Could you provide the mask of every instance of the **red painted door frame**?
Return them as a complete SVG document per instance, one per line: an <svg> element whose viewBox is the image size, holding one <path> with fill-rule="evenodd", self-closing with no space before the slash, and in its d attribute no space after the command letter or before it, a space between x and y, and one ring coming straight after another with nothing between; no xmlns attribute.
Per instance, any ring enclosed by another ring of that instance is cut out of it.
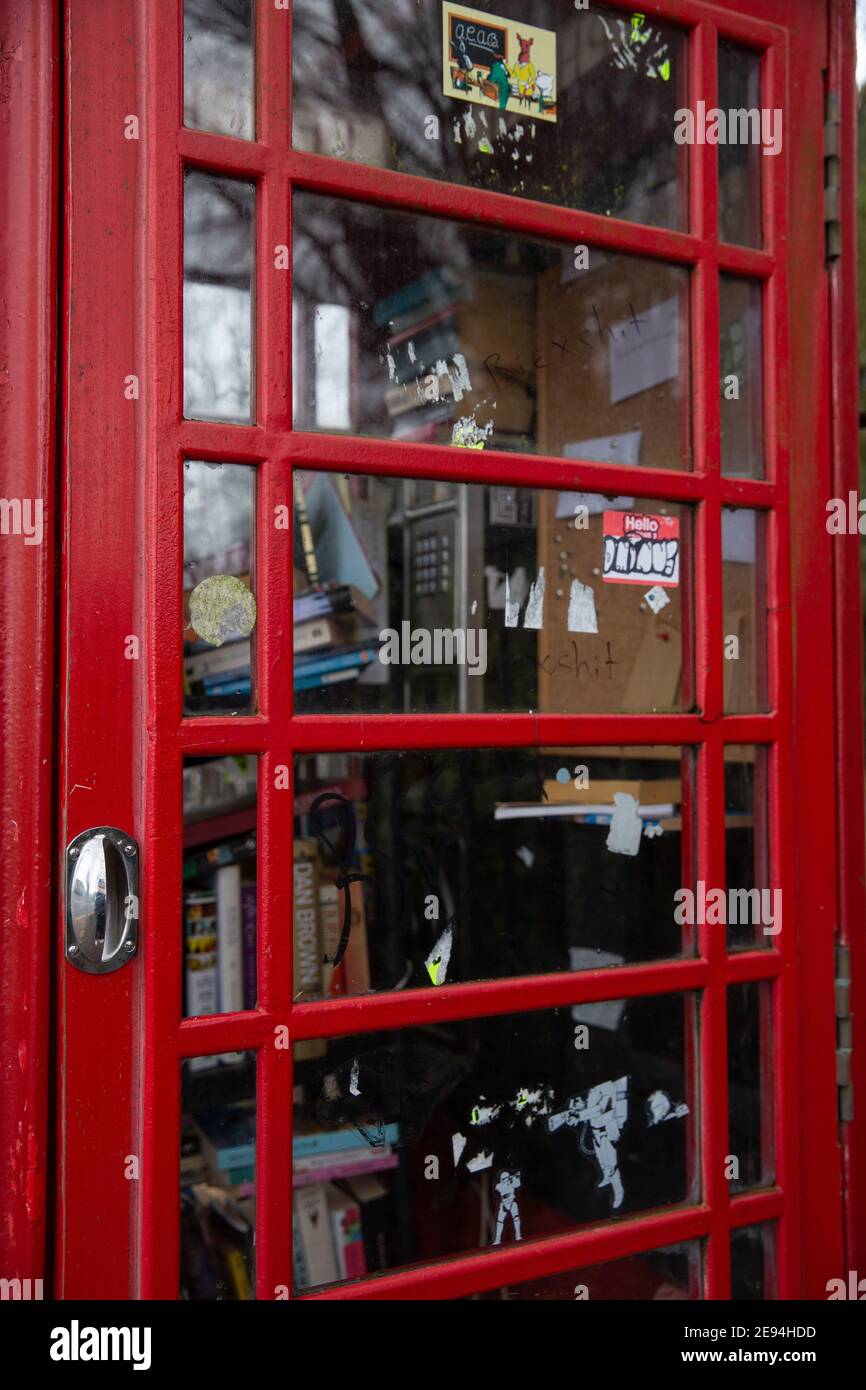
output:
<svg viewBox="0 0 866 1390"><path fill-rule="evenodd" d="M55 716L54 595L57 526L55 441L56 379L59 37L58 11L54 0L32 0L27 6L0 0L0 165L6 194L0 244L0 488L3 499L42 501L42 544L24 544L22 537L0 535L0 895L3 953L0 971L0 1275L13 1279L44 1279L47 1224L49 1079L52 1071L50 994L51 946L53 721Z"/></svg>
<svg viewBox="0 0 866 1390"><path fill-rule="evenodd" d="M284 152L288 108L289 36L286 13L260 6L260 137L254 146L179 129L179 64L165 61L180 45L175 0L70 0L65 13L65 230L62 338L63 406L60 782L55 865L65 842L92 823L122 825L143 844L143 945L134 966L101 980L79 975L58 958L57 1292L61 1297L174 1296L177 1168L178 1057L199 1051L260 1047L258 1198L268 1213L257 1252L259 1296L290 1280L288 1172L291 1081L287 1055L265 1047L276 1017L288 1016L296 1038L411 1021L419 1000L384 996L290 1009L290 950L270 924L287 913L291 881L276 851L260 863L264 913L260 948L271 960L257 1013L181 1023L173 980L179 980L180 760L184 754L225 750L258 752L267 786L271 763L290 762L293 749L341 747L353 730L311 717L287 722L291 696L288 568L276 553L262 556L262 672L268 672L260 715L232 722L180 720L175 642L181 457L244 458L260 465L260 517L285 496L292 464L559 485L575 478L568 463L490 454L469 462L448 450L289 434L289 277L260 275L258 321L259 425L245 428L184 424L179 418L179 161L253 176L259 184L259 266L274 245L287 241L291 183L480 220L496 213L517 229L619 245L696 264L695 342L709 383L695 429L707 457L717 445L717 301L695 243L713 234L715 173L706 155L694 165L695 236L618 227L596 217ZM704 1206L647 1220L460 1260L444 1283L435 1269L377 1279L375 1296L443 1297L644 1246L700 1234L721 1237L729 1205L737 1224L781 1217L782 1294L820 1297L843 1257L836 1146L832 935L839 922L855 955L856 999L863 999L862 720L856 539L832 545L824 527L826 498L857 487L852 378L854 202L852 0L833 0L825 29L814 8L789 35L792 5L776 0L715 6L672 0L642 7L692 24L700 92L711 104L716 82L709 22L761 46L771 36L768 79L789 113L786 157L792 220L770 187L774 253L728 252L727 269L769 273L769 448L780 470L768 484L720 482L712 473L642 480L681 500L772 502L776 568L772 638L776 669L794 672L774 690L774 715L725 720L726 741L779 740L773 824L784 853L783 874L810 921L769 971L749 957L726 964L705 941L702 960L664 968L677 987L773 975L782 1004L775 1061L787 1071L777 1188L729 1200L712 1159L725 1151L722 1126L705 1126ZM49 841L43 765L51 723L51 547L9 565L5 594L34 596L8 628L21 643L3 694L38 674L36 740L23 744L21 706L3 700L13 756L4 763L4 805L31 834L5 863L4 905L31 901L37 932L47 925ZM14 1234L22 1273L36 1275L44 1226L31 1194L45 1167L49 957L38 939L13 957L3 986L26 991L3 1004L4 1067L13 1041L28 1045L3 1138L29 1113L26 1183L16 1189ZM51 406L52 163L40 159L29 182L32 337L11 337L32 395L13 423L12 438L33 471L33 495L51 496ZM710 593L698 626L699 657L706 665L701 733L690 716L592 720L592 740L703 741L704 863L718 866L721 794L720 668L710 635L721 632L720 599ZM824 270L821 139L825 58L842 97L843 260ZM43 151L52 148L54 21L48 2L30 6L22 59ZM526 742L521 715L476 721L452 716L402 736L431 745ZM443 1017L513 1008L511 983L439 990L435 1009ZM705 1088L724 1087L724 1022L717 997L706 1013ZM524 983L521 1006L571 1001L575 986L568 976ZM863 1193L849 1185L846 1268L863 1261ZM711 1241L710 1289L723 1296L728 1278L726 1240ZM259 824L275 847L291 835L291 814L272 806ZM394 746L394 720L363 720L366 746ZM583 468L584 485L616 490L621 477L602 464ZM576 720L546 717L539 738L572 739ZM786 565L784 459L790 447L791 570ZM855 1173L863 1116L845 1132L845 1169ZM620 972L618 991L652 988L652 973ZM125 400L123 377L141 375L141 402ZM141 115L141 140L124 140L124 117ZM610 990L609 979L580 979L587 998ZM124 658L127 635L143 637L142 661ZM720 563L717 536L703 537L705 564ZM142 1159L141 1181L125 1178L129 1154ZM789 731L808 730L794 765ZM330 1296L371 1296L362 1285ZM834 752L847 770L837 786ZM21 254L22 234L3 239Z"/></svg>

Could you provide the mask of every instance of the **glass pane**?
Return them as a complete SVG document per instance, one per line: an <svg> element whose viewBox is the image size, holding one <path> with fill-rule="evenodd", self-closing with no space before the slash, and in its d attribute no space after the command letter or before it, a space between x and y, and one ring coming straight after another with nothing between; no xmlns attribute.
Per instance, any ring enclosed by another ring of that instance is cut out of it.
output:
<svg viewBox="0 0 866 1390"><path fill-rule="evenodd" d="M781 890L770 892L769 815L769 767L767 749L761 746L727 745L725 749L725 801L726 881L729 894L738 893L736 904L744 904L744 910L728 913L727 945L729 949L772 946L781 928ZM750 895L747 903L742 897L743 889ZM761 890L761 899L755 899L755 890Z"/></svg>
<svg viewBox="0 0 866 1390"><path fill-rule="evenodd" d="M700 1299L702 1295L702 1255L700 1242L686 1242L682 1244L645 1252L625 1258L576 1269L470 1296L466 1301L583 1301L632 1300L656 1301Z"/></svg>
<svg viewBox="0 0 866 1390"><path fill-rule="evenodd" d="M620 965L694 953L694 932L675 921L676 890L692 883L691 832L683 833L683 804L692 790L692 755L675 748L652 747L626 756L623 749L515 749L346 755L318 770L318 758L299 756L295 764L295 999ZM616 1028L610 1005L587 1005L587 1017L599 1014L600 1026ZM335 969L321 961L334 955L348 923L346 953ZM345 873L361 875L347 887L339 881Z"/></svg>
<svg viewBox="0 0 866 1390"><path fill-rule="evenodd" d="M608 1002L608 1024L576 1025L570 1008L442 1024L435 1027L317 1041L321 1055L296 1064L295 1081L301 1096L294 1111L294 1166L300 1254L311 1284L334 1282L383 1269L559 1232L585 1223L696 1198L697 1100L692 1072L695 1036L693 997L670 995ZM319 1213L316 1228L329 1232L323 1216L336 1198L334 1186L351 1211L336 1241L309 1242L298 1209L299 1194ZM367 1201L347 1178L376 1179Z"/></svg>
<svg viewBox="0 0 866 1390"><path fill-rule="evenodd" d="M251 0L184 0L184 123L187 127L248 139L254 139L254 75Z"/></svg>
<svg viewBox="0 0 866 1390"><path fill-rule="evenodd" d="M689 710L694 702L691 662L683 671L683 652L691 653L693 573L691 508L668 503L577 492L451 484L307 472L295 474L294 677L296 711L321 713L461 711L634 712Z"/></svg>
<svg viewBox="0 0 866 1390"><path fill-rule="evenodd" d="M739 1228L731 1233L731 1296L732 1300L749 1301L775 1300L776 1296L775 1285L775 1222L759 1226Z"/></svg>
<svg viewBox="0 0 866 1390"><path fill-rule="evenodd" d="M255 707L251 685L253 635L257 616L252 577L254 493L254 469L241 465L184 461L184 696L186 713L249 712Z"/></svg>
<svg viewBox="0 0 866 1390"><path fill-rule="evenodd" d="M214 176L197 170L187 170L184 188L184 285L183 308L184 367L184 415L188 418L246 423L252 420L252 286L255 195L254 184Z"/></svg>
<svg viewBox="0 0 866 1390"><path fill-rule="evenodd" d="M771 999L769 987L754 982L729 986L727 993L728 1025L729 1146L727 1163L730 1189L735 1192L769 1183L773 1181L771 1092L769 1077L771 1038Z"/></svg>
<svg viewBox="0 0 866 1390"><path fill-rule="evenodd" d="M640 14L629 14L593 3L588 11L540 0L500 0L470 8L455 0L418 4L413 0L296 0L293 6L294 148L632 220L683 228L687 215L687 162L684 147L674 142L675 112L686 104L686 39L683 31Z"/></svg>
<svg viewBox="0 0 866 1390"><path fill-rule="evenodd" d="M767 659L767 624L765 514L757 511L724 508L722 514L723 602L725 672L724 713L762 712L768 708Z"/></svg>
<svg viewBox="0 0 866 1390"><path fill-rule="evenodd" d="M256 1008L256 820L257 766L255 757L245 756L186 760L183 775L184 803L184 1016L198 1016ZM224 1061L235 1061L238 1054L224 1054Z"/></svg>
<svg viewBox="0 0 866 1390"><path fill-rule="evenodd" d="M722 275L719 282L720 300L720 343L721 387L720 415L721 435L721 467L724 475L762 478L764 474L763 403L762 291L760 283Z"/></svg>
<svg viewBox="0 0 866 1390"><path fill-rule="evenodd" d="M347 430L361 435L683 469L691 467L688 347L689 339L688 271L656 260L526 238L475 226L306 193L294 194L294 310L297 354L295 420L297 429Z"/></svg>
<svg viewBox="0 0 866 1390"><path fill-rule="evenodd" d="M180 1158L180 1200L181 1224L180 1275L181 1298L189 1301L254 1299L255 1193L255 1053L235 1053L236 1063L226 1068L214 1057L196 1057L184 1062L182 1070L182 1117Z"/></svg>
<svg viewBox="0 0 866 1390"><path fill-rule="evenodd" d="M750 140L735 144L730 137L718 146L719 170L719 234L722 241L753 247L761 246L761 167L763 160L762 142L771 150L773 139L781 140L781 127L761 125L760 75L761 59L759 54L720 38L718 49L718 106L724 113L737 112L739 121L746 121L743 112L748 113Z"/></svg>

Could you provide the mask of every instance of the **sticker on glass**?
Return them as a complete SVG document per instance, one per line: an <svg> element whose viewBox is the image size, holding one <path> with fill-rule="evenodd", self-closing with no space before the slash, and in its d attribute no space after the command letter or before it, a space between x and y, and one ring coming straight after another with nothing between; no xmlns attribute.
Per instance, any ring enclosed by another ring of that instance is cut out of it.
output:
<svg viewBox="0 0 866 1390"><path fill-rule="evenodd" d="M679 519L674 517L605 510L603 517L603 562L602 577L604 581L644 585L648 582L666 586L677 586L679 582Z"/></svg>
<svg viewBox="0 0 866 1390"><path fill-rule="evenodd" d="M556 63L556 33L503 17L468 9L449 0L443 0L442 11L443 37L443 92L448 97L553 122L557 120Z"/></svg>

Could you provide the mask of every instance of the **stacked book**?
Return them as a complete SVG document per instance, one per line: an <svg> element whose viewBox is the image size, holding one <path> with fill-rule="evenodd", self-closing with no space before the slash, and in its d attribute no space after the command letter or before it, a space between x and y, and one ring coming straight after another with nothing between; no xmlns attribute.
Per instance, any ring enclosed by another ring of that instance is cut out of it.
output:
<svg viewBox="0 0 866 1390"><path fill-rule="evenodd" d="M399 1165L393 1150L399 1133L397 1124L386 1125L384 1144L372 1148L353 1127L324 1131L297 1116L293 1144L293 1224L295 1288L303 1288L360 1276L383 1267L387 1188L375 1175ZM183 1260L186 1286L197 1286L190 1296L251 1298L251 1261L255 1157L255 1105L250 1101L187 1117L184 1127L187 1169L182 1168L182 1219L186 1241ZM211 1281L218 1287L216 1295L199 1291Z"/></svg>
<svg viewBox="0 0 866 1390"><path fill-rule="evenodd" d="M293 1271L296 1291L358 1277L387 1268L387 1189L375 1175L368 1174L351 1178L340 1186L330 1183L318 1183L297 1189L293 1205Z"/></svg>
<svg viewBox="0 0 866 1390"><path fill-rule="evenodd" d="M188 646L184 666L186 689L190 695L207 702L220 698L248 698L250 694L251 648L250 638L232 640L217 648L200 640Z"/></svg>
<svg viewBox="0 0 866 1390"><path fill-rule="evenodd" d="M296 690L311 690L339 682L356 679L365 667L377 658L380 644L375 617L369 601L352 585L336 584L296 594L293 601L294 686Z"/></svg>
<svg viewBox="0 0 866 1390"><path fill-rule="evenodd" d="M213 887L188 890L184 894L184 959L185 1017L194 1017L253 1009L256 1003L256 886L254 881L244 880L240 861L219 865L213 877ZM232 1064L240 1059L237 1053L190 1058L190 1070L208 1070L222 1063Z"/></svg>

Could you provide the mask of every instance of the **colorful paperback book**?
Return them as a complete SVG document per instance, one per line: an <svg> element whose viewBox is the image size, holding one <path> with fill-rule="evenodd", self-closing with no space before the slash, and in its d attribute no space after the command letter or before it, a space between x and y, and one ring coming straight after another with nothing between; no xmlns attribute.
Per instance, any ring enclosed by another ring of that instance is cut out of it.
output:
<svg viewBox="0 0 866 1390"><path fill-rule="evenodd" d="M334 1154L359 1147L359 1140L364 1138L354 1126L345 1126L332 1130L322 1130L303 1120L296 1120L293 1138L293 1154L296 1159L314 1154L327 1153ZM396 1122L385 1125L384 1144L395 1145L399 1138L399 1126ZM383 1146L370 1146L372 1150L381 1154Z"/></svg>

